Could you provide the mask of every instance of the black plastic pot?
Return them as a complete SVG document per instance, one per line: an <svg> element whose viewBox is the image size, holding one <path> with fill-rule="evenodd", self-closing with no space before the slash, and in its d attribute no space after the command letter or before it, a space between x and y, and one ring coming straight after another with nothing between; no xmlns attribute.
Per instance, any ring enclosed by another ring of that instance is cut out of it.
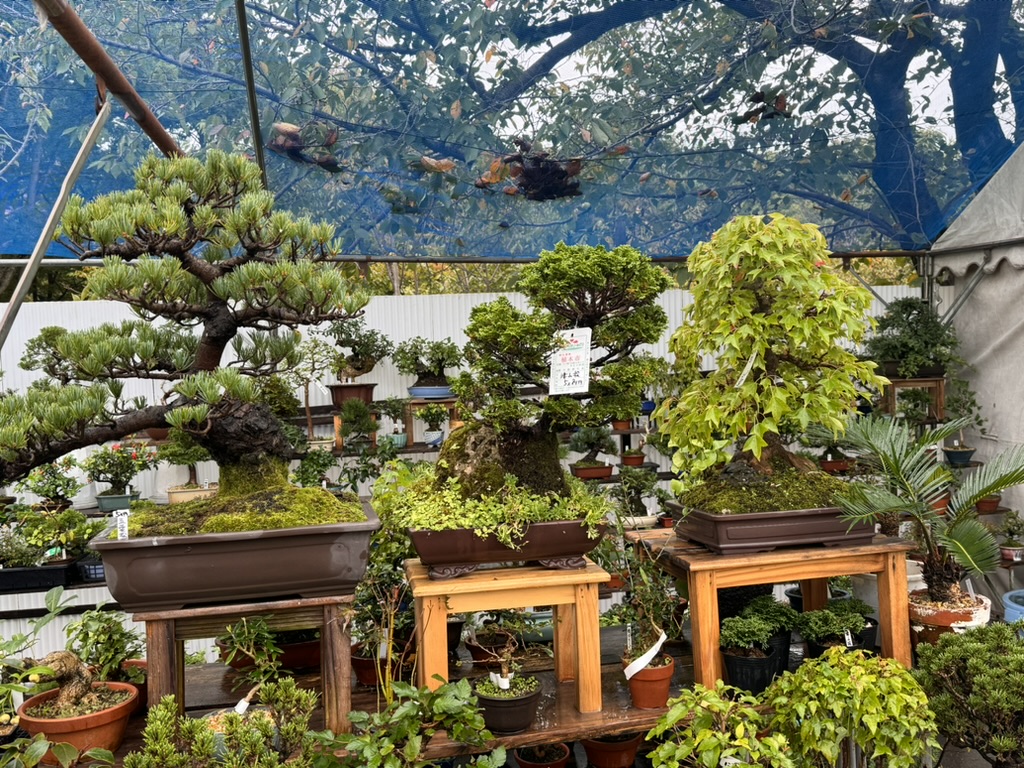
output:
<svg viewBox="0 0 1024 768"><path fill-rule="evenodd" d="M827 645L822 645L817 642L810 640L806 640L809 658L816 658L821 656L829 648L837 644L849 650L863 649L864 645L861 635L855 635L853 645L846 646L842 639L834 638Z"/></svg>
<svg viewBox="0 0 1024 768"><path fill-rule="evenodd" d="M803 612L803 606L802 593L799 586L786 588L785 594L792 608L798 612ZM831 589L831 599L849 599L851 596L851 592L841 589Z"/></svg>
<svg viewBox="0 0 1024 768"><path fill-rule="evenodd" d="M494 734L509 734L518 733L529 729L535 719L537 706L541 695L541 688L539 684L534 692L511 698L499 698L482 695L477 690L477 696L487 728Z"/></svg>
<svg viewBox="0 0 1024 768"><path fill-rule="evenodd" d="M738 656L722 653L729 684L738 688L745 689L756 695L762 693L775 677L778 664L778 651L770 646L768 655L762 658Z"/></svg>
<svg viewBox="0 0 1024 768"><path fill-rule="evenodd" d="M789 629L777 633L769 639L769 647L775 650L776 667L775 674L780 675L787 671L789 666L789 659L792 642L792 633Z"/></svg>

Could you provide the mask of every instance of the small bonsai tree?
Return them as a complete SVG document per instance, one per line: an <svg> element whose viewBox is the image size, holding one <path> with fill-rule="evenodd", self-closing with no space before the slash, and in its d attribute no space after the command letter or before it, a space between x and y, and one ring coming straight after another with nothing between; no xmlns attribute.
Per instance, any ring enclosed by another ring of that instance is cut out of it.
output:
<svg viewBox="0 0 1024 768"><path fill-rule="evenodd" d="M372 408L382 415L387 417L393 423L393 433L400 433L404 428L404 423L405 409L410 399L397 397L388 397L386 399L374 402Z"/></svg>
<svg viewBox="0 0 1024 768"><path fill-rule="evenodd" d="M445 370L458 366L463 360L462 352L450 338L434 341L418 336L398 344L392 356L393 362L400 373L417 376L413 386L447 386L449 382Z"/></svg>
<svg viewBox="0 0 1024 768"><path fill-rule="evenodd" d="M693 251L688 260L694 302L686 308L684 321L671 338L670 347L680 367L695 374L704 354L718 355L718 368L705 377L694 376L677 400L665 403L654 413L675 452L672 465L691 484L710 468L733 461L745 461L761 474L771 473L776 462L810 471L814 463L787 450L783 436L798 434L814 422L840 434L848 417L854 415L860 389L880 388L886 381L875 375L873 363L860 361L847 347L860 342L870 325L866 315L872 296L865 288L847 283L826 268L828 256L825 240L817 228L776 213L768 217L746 216L733 219ZM735 443L741 448L735 458L729 451Z"/></svg>
<svg viewBox="0 0 1024 768"><path fill-rule="evenodd" d="M619 452L616 443L607 427L601 426L592 426L588 427L582 427L571 435L568 445L569 451L584 454L575 464L582 466L590 466L601 464L598 460L598 455L602 453L615 455Z"/></svg>
<svg viewBox="0 0 1024 768"><path fill-rule="evenodd" d="M442 405L437 403L431 403L418 409L415 414L418 419L424 422L430 431L440 431L444 422L448 420L449 416L449 410Z"/></svg>
<svg viewBox="0 0 1024 768"><path fill-rule="evenodd" d="M128 626L129 618L124 612L104 610L97 608L85 612L66 627L67 649L76 655L81 661L94 669L96 679L131 682L136 681L141 682L143 676L141 668L125 666L123 662L143 658L145 643L139 631Z"/></svg>
<svg viewBox="0 0 1024 768"><path fill-rule="evenodd" d="M336 347L335 353L330 362L331 367L341 382L348 382L373 370L377 363L384 359L394 351L394 343L378 330L367 328L363 318L333 323L325 328L325 334L332 338Z"/></svg>
<svg viewBox="0 0 1024 768"><path fill-rule="evenodd" d="M314 438L314 429L310 399L310 388L316 383L329 371L335 371L338 355L329 343L320 335L311 334L300 342L296 349L298 361L294 366L280 374L284 381L295 388L301 388L303 393L303 404L306 422L306 438L311 442Z"/></svg>
<svg viewBox="0 0 1024 768"><path fill-rule="evenodd" d="M14 488L19 492L30 492L42 498L44 504L56 507L70 505L72 499L84 485L70 473L79 465L73 456L68 455L33 468L26 477L16 483Z"/></svg>
<svg viewBox="0 0 1024 768"><path fill-rule="evenodd" d="M504 298L473 308L466 333L470 340L465 348L470 369L454 383L463 413L478 412L479 418L448 439L440 458L464 479L463 487L472 492L488 486L494 464L489 458L500 457L500 465L537 493L567 493L558 452L557 433L567 429L605 424L617 413L639 413L644 392L653 382L657 365L653 358L636 353L641 344L656 343L668 322L656 299L670 285L667 273L634 248L623 245L610 251L600 246L559 244L553 250L542 252L537 262L524 267L518 288L527 295L530 311L518 310ZM592 341L585 355L590 366L589 391L552 395L553 385L549 379L552 359L562 347L560 332L589 327Z"/></svg>
<svg viewBox="0 0 1024 768"><path fill-rule="evenodd" d="M168 440L157 448L157 457L159 461L164 461L172 465L185 466L188 472L186 487L198 487L197 463L210 460L211 456L208 450L197 442L193 436L186 432L172 427L168 434Z"/></svg>
<svg viewBox="0 0 1024 768"><path fill-rule="evenodd" d="M905 297L889 303L884 314L879 318L875 331L865 342L865 355L878 363L897 362L897 373L904 378L915 378L922 369L932 368L942 372L958 369L964 364L958 352L959 342L954 328L943 321L933 307L921 299L914 297Z"/></svg>
<svg viewBox="0 0 1024 768"><path fill-rule="evenodd" d="M763 657L767 655L770 640L775 631L772 624L766 619L756 616L737 616L723 619L720 632L719 644L723 651L729 654L738 656Z"/></svg>
<svg viewBox="0 0 1024 768"><path fill-rule="evenodd" d="M1003 537L1001 542L1002 546L1013 548L1019 548L1024 547L1024 518L1022 518L1017 510L1011 509L1004 513L1003 519L999 525L994 527L994 532Z"/></svg>
<svg viewBox="0 0 1024 768"><path fill-rule="evenodd" d="M256 508L290 508L297 489L288 485L285 463L294 452L280 419L257 400L254 380L297 364L295 329L358 317L369 297L356 283L356 270L334 262L333 227L273 210L274 197L261 186L259 168L244 158L211 151L205 159L148 157L137 170L134 189L101 196L89 203L75 196L66 208L59 235L81 258L103 258L103 268L89 271L86 290L91 298L122 301L141 318L82 330L47 327L33 342L22 364L45 374L49 380L23 394L0 399L0 423L7 425L0 439L0 481L11 480L74 449L120 439L145 428L170 425L191 434L221 467L221 494L203 502L210 511L236 504L239 496L260 493L270 496ZM122 402L120 378L137 378L165 383L166 395L161 403ZM320 509L339 511L338 502L326 494Z"/></svg>

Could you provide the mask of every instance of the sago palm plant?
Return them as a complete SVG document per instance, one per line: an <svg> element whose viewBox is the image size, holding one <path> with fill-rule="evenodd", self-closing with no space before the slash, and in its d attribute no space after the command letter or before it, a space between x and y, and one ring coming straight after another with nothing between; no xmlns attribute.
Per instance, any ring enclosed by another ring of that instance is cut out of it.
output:
<svg viewBox="0 0 1024 768"><path fill-rule="evenodd" d="M950 602L962 577L969 573L983 575L998 566L999 552L995 537L977 517L975 503L981 498L1024 482L1024 447L1020 446L1000 454L959 480L946 465L939 461L933 448L964 427L964 419L925 429L919 434L904 422L887 418L872 417L855 420L848 428L843 440L864 455L872 482L854 482L837 501L848 519L873 522L894 515L911 522L922 560L922 575L927 585L929 599L938 602ZM952 494L947 510L941 514L932 504L950 490Z"/></svg>

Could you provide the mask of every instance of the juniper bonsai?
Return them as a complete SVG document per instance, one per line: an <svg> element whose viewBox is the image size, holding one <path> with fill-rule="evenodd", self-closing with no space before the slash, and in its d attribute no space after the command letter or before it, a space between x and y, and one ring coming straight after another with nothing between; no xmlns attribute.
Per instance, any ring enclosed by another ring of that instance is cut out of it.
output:
<svg viewBox="0 0 1024 768"><path fill-rule="evenodd" d="M291 457L293 450L279 419L257 399L254 379L296 365L297 328L354 319L369 299L347 270L334 262L333 227L273 210L274 197L261 186L259 168L242 157L211 151L205 159L148 157L136 172L134 189L101 196L90 202L73 196L64 215L58 236L80 259L103 258L103 268L89 271L85 293L90 298L120 301L130 306L140 319L80 330L48 327L29 345L22 366L44 373L48 379L24 393L0 400L0 481L16 479L38 465L82 447L119 439L143 429L169 424L193 436L222 468L243 464L251 470ZM122 399L122 380L130 377L164 383L166 396L158 403Z"/></svg>

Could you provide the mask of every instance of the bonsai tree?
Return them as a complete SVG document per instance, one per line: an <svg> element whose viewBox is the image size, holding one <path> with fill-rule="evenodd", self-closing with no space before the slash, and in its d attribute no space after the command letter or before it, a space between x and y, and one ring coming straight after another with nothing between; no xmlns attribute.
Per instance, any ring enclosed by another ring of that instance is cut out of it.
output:
<svg viewBox="0 0 1024 768"><path fill-rule="evenodd" d="M434 341L418 336L398 344L391 358L400 373L416 376L415 387L432 386L447 386L449 382L446 373L446 369L457 367L463 360L462 352L450 338Z"/></svg>
<svg viewBox="0 0 1024 768"><path fill-rule="evenodd" d="M745 461L761 474L771 473L774 463L809 471L814 463L787 450L783 436L798 434L815 422L838 434L855 410L860 388L880 388L885 381L873 373L874 363L859 361L847 347L858 343L866 333L871 295L865 288L847 283L826 268L828 256L825 240L817 228L775 213L768 217L736 217L694 250L687 261L694 302L684 310L684 321L669 341L678 366L695 374L704 355L717 355L719 367L705 377L694 376L676 400L664 403L654 414L674 450L673 465L690 485L709 469L732 461ZM736 443L740 449L734 457L729 450Z"/></svg>
<svg viewBox="0 0 1024 768"><path fill-rule="evenodd" d="M298 361L292 368L281 372L282 379L294 388L301 388L303 393L303 404L306 421L306 439L311 442L314 438L314 431L312 413L310 402L310 387L315 383L320 381L325 373L335 370L338 356L330 344L321 335L311 334L300 342L296 349Z"/></svg>
<svg viewBox="0 0 1024 768"><path fill-rule="evenodd" d="M465 349L470 369L453 382L463 413L479 413L478 419L452 435L440 453L450 470L475 481L462 483L471 493L487 485L491 457L498 456L504 469L536 492L565 494L566 486L559 459L557 433L571 428L601 426L618 413L639 413L644 392L653 381L658 366L653 358L636 354L639 345L657 342L668 319L656 300L670 283L666 272L637 250L624 245L609 251L601 246L559 244L553 250L542 252L538 261L523 268L519 289L527 296L529 311L518 310L505 298L473 308L466 331L469 341ZM588 391L552 395L553 385L549 378L553 356L564 347L561 333L577 328L591 329L591 342L585 356L591 367Z"/></svg>
<svg viewBox="0 0 1024 768"><path fill-rule="evenodd" d="M986 420L981 414L981 409L976 394L966 379L960 376L950 378L945 400L945 413L947 418L953 420L960 420L962 425L951 446L963 450L972 450L964 436L964 430L972 428L982 435L986 434Z"/></svg>
<svg viewBox="0 0 1024 768"><path fill-rule="evenodd" d="M944 515L932 508L937 499L948 492L954 478L950 470L934 456L933 447L961 429L964 422L956 421L923 430L919 436L902 421L873 417L858 419L848 427L845 437L860 453L867 466L866 477L878 478L877 485L861 480L851 484L837 499L846 516L853 520L876 521L895 516L910 520L918 547L929 599L941 603L950 602L959 592L959 582L968 572L979 576L995 568L999 562L999 553L995 537L978 518L975 506L978 500L1024 482L1024 447L1019 446L997 455L957 483Z"/></svg>
<svg viewBox="0 0 1024 768"><path fill-rule="evenodd" d="M141 667L124 665L126 661L144 658L145 642L139 631L128 626L129 616L123 612L104 610L96 608L84 612L81 616L66 627L67 649L73 653L84 663L94 669L96 679L130 682L141 682L144 675Z"/></svg>
<svg viewBox="0 0 1024 768"><path fill-rule="evenodd" d="M170 464L187 467L188 477L186 487L198 487L197 463L210 460L211 456L208 450L197 442L195 438L188 433L179 429L172 428L168 434L168 440L158 447L156 453L158 461L164 461Z"/></svg>
<svg viewBox="0 0 1024 768"><path fill-rule="evenodd" d="M932 306L919 298L905 297L889 303L884 314L880 317L874 333L865 342L865 353L867 357L881 364L897 362L895 373L904 378L915 378L924 369L934 369L934 374L941 375L948 370L957 369L964 364L958 353L959 341L951 324L944 322Z"/></svg>
<svg viewBox="0 0 1024 768"><path fill-rule="evenodd" d="M70 473L79 465L73 456L65 455L54 461L48 462L35 467L22 479L15 484L15 489L19 492L30 492L40 497L46 506L55 507L70 506L71 500L81 489L83 484Z"/></svg>
<svg viewBox="0 0 1024 768"><path fill-rule="evenodd" d="M89 455L81 464L91 481L109 483L110 487L104 494L109 495L124 495L128 493L129 484L138 473L154 466L158 463L157 453L142 442L125 442L101 447Z"/></svg>
<svg viewBox="0 0 1024 768"><path fill-rule="evenodd" d="M436 432L442 430L442 424L449 419L449 410L442 405L437 403L431 403L418 409L415 414L417 418L425 423L429 431Z"/></svg>
<svg viewBox="0 0 1024 768"><path fill-rule="evenodd" d="M603 426L582 427L572 434L568 443L568 447L570 451L583 454L581 458L574 463L581 466L591 466L602 464L597 458L600 453L614 455L618 454L618 447L608 428Z"/></svg>
<svg viewBox="0 0 1024 768"><path fill-rule="evenodd" d="M941 636L936 644L920 644L917 649L917 661L914 677L920 684L934 713L938 732L956 746L975 750L995 768L1013 768L1024 763L1024 711L1019 704L1024 693L1024 644L1020 634L1024 629L1021 621L1011 624L995 623Z"/></svg>
<svg viewBox="0 0 1024 768"><path fill-rule="evenodd" d="M1012 509L1005 512L1001 523L993 528L993 532L1002 536L1001 545L1008 548L1024 548L1024 519L1017 510Z"/></svg>
<svg viewBox="0 0 1024 768"><path fill-rule="evenodd" d="M104 195L89 203L75 196L67 206L59 233L63 242L82 258L103 258L103 268L90 271L86 291L90 297L125 302L141 319L81 330L47 327L31 344L22 364L45 374L49 380L25 393L0 399L0 423L7 425L0 440L0 480L11 480L74 449L123 438L144 428L170 425L191 434L221 467L221 493L203 503L211 510L241 494L270 493L277 507L289 508L288 495L301 490L288 485L285 463L294 452L279 418L257 399L253 380L297 364L297 328L356 318L368 297L349 277L356 273L334 263L333 227L273 210L273 196L261 187L259 168L244 158L211 151L204 162L194 158L147 158L136 171L135 189ZM122 377L164 382L167 393L161 403L125 402L120 398ZM338 510L332 497L326 497L322 509Z"/></svg>
<svg viewBox="0 0 1024 768"><path fill-rule="evenodd" d="M341 382L348 382L359 376L367 374L383 359L392 353L395 345L382 332L367 328L363 319L358 319L333 323L326 327L325 334L333 339L336 349L330 363L331 367Z"/></svg>
<svg viewBox="0 0 1024 768"><path fill-rule="evenodd" d="M658 485L659 481L656 472L641 468L625 466L619 469L618 483L613 484L608 491L609 496L615 501L619 514L625 517L631 516L642 517L649 514L643 500L649 498L655 499L659 505L670 498L670 494Z"/></svg>

